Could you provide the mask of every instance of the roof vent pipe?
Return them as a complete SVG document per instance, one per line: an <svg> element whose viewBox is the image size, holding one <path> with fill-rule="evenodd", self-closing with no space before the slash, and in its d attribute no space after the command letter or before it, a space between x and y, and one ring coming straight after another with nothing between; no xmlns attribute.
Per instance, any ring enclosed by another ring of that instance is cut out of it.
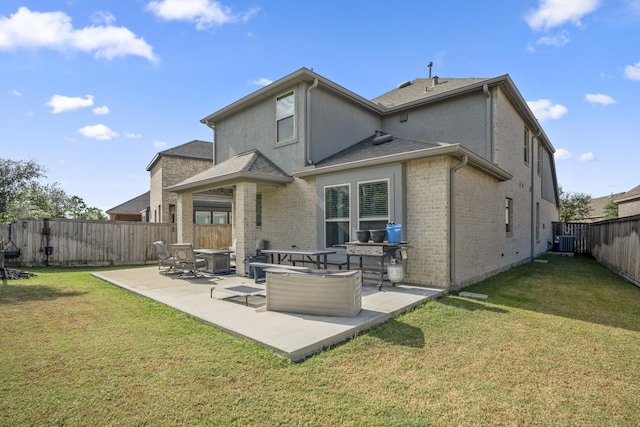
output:
<svg viewBox="0 0 640 427"><path fill-rule="evenodd" d="M394 137L390 134L383 133L380 131L376 131L376 136L373 138L372 143L374 145L378 145L391 141Z"/></svg>
<svg viewBox="0 0 640 427"><path fill-rule="evenodd" d="M434 76L432 79L432 86L434 87L438 85L438 76Z"/></svg>

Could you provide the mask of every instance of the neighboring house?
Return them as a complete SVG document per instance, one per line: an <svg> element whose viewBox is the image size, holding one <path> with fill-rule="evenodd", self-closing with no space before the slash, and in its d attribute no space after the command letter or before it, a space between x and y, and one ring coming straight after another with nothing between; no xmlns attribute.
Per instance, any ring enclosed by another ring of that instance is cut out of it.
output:
<svg viewBox="0 0 640 427"><path fill-rule="evenodd" d="M587 222L591 222L600 221L606 219L606 215L605 208L609 203L614 202L619 197L626 193L623 192L622 193L610 194L609 196L605 196L592 199L589 205L590 209L590 214L582 221Z"/></svg>
<svg viewBox="0 0 640 427"><path fill-rule="evenodd" d="M213 143L199 140L194 140L187 143L158 152L147 167L150 174L150 191L112 209L107 212L112 220L120 220L171 223L175 222L175 216L176 194L165 191L165 187L175 184L197 173L210 168L213 164ZM193 203L193 214L191 218L191 223L209 224L213 223L226 224L231 222L231 198L223 191L212 191L194 198Z"/></svg>
<svg viewBox="0 0 640 427"><path fill-rule="evenodd" d="M193 196L217 191L233 195L233 230L239 260L254 251L255 238L266 238L272 248L333 248L344 257L344 250L334 246L356 239L356 230L380 228L391 222L403 225L403 239L409 245L404 282L457 289L524 262L546 251L552 240L552 221L557 221L559 204L552 144L508 75L484 79L414 79L371 101L348 90L304 67L200 120L214 130L214 166L165 189L176 193L178 241L190 241Z"/></svg>
<svg viewBox="0 0 640 427"><path fill-rule="evenodd" d="M147 192L106 211L112 221L122 221L145 222L149 222L150 191Z"/></svg>
<svg viewBox="0 0 640 427"><path fill-rule="evenodd" d="M614 199L614 202L618 204L618 217L625 217L629 216L640 215L640 184L632 189L622 194Z"/></svg>

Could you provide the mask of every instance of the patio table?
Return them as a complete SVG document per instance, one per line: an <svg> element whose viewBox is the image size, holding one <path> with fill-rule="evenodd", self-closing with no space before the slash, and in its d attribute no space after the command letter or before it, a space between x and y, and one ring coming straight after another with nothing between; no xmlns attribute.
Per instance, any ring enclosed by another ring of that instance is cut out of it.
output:
<svg viewBox="0 0 640 427"><path fill-rule="evenodd" d="M307 259L315 264L319 270L323 264L324 269L327 269L327 255L336 253L336 250L307 250L292 248L288 249L266 249L261 251L261 254L270 255L271 263L274 263L277 256L277 264L281 264L288 259L290 263L293 256L299 256Z"/></svg>
<svg viewBox="0 0 640 427"><path fill-rule="evenodd" d="M212 274L225 273L231 273L230 256L231 250L227 249L194 249L194 253L203 256L207 261L208 266L211 266L210 271Z"/></svg>

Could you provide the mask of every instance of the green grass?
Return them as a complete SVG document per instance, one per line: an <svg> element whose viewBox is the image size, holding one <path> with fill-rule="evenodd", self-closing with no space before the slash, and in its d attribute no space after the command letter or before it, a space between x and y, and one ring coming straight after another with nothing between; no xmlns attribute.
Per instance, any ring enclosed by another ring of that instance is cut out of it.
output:
<svg viewBox="0 0 640 427"><path fill-rule="evenodd" d="M531 263L511 270L464 290L490 295L487 301L450 296L427 304L354 339L295 365L259 346L234 338L175 310L93 278L89 273L97 269L34 269L35 278L4 282L0 287L0 425L116 425L361 426L458 426L497 425L640 426L640 290L587 258L547 257L549 263Z"/></svg>

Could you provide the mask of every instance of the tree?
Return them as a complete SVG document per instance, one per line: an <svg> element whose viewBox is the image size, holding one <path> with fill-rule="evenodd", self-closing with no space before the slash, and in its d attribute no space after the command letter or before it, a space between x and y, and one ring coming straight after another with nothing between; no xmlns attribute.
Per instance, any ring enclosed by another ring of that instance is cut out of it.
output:
<svg viewBox="0 0 640 427"><path fill-rule="evenodd" d="M610 200L604 208L605 219L610 219L617 218L618 216L618 204L613 202L613 200Z"/></svg>
<svg viewBox="0 0 640 427"><path fill-rule="evenodd" d="M70 196L60 188L58 183L48 184L42 184L38 180L45 177L45 169L34 161L17 161L0 158L0 223L6 223L19 218L40 218L51 217L104 220L109 219L100 209L93 207L87 207L86 203L79 196Z"/></svg>
<svg viewBox="0 0 640 427"><path fill-rule="evenodd" d="M8 217L9 209L16 200L21 195L24 188L31 184L37 183L38 179L44 176L45 172L44 168L32 160L27 161L6 159L0 158L0 223L6 223L13 219Z"/></svg>
<svg viewBox="0 0 640 427"><path fill-rule="evenodd" d="M591 196L585 193L578 193L564 192L561 187L559 189L561 206L560 213L560 221L564 222L568 222L580 220L588 218L591 211L591 207L590 205L592 200Z"/></svg>

